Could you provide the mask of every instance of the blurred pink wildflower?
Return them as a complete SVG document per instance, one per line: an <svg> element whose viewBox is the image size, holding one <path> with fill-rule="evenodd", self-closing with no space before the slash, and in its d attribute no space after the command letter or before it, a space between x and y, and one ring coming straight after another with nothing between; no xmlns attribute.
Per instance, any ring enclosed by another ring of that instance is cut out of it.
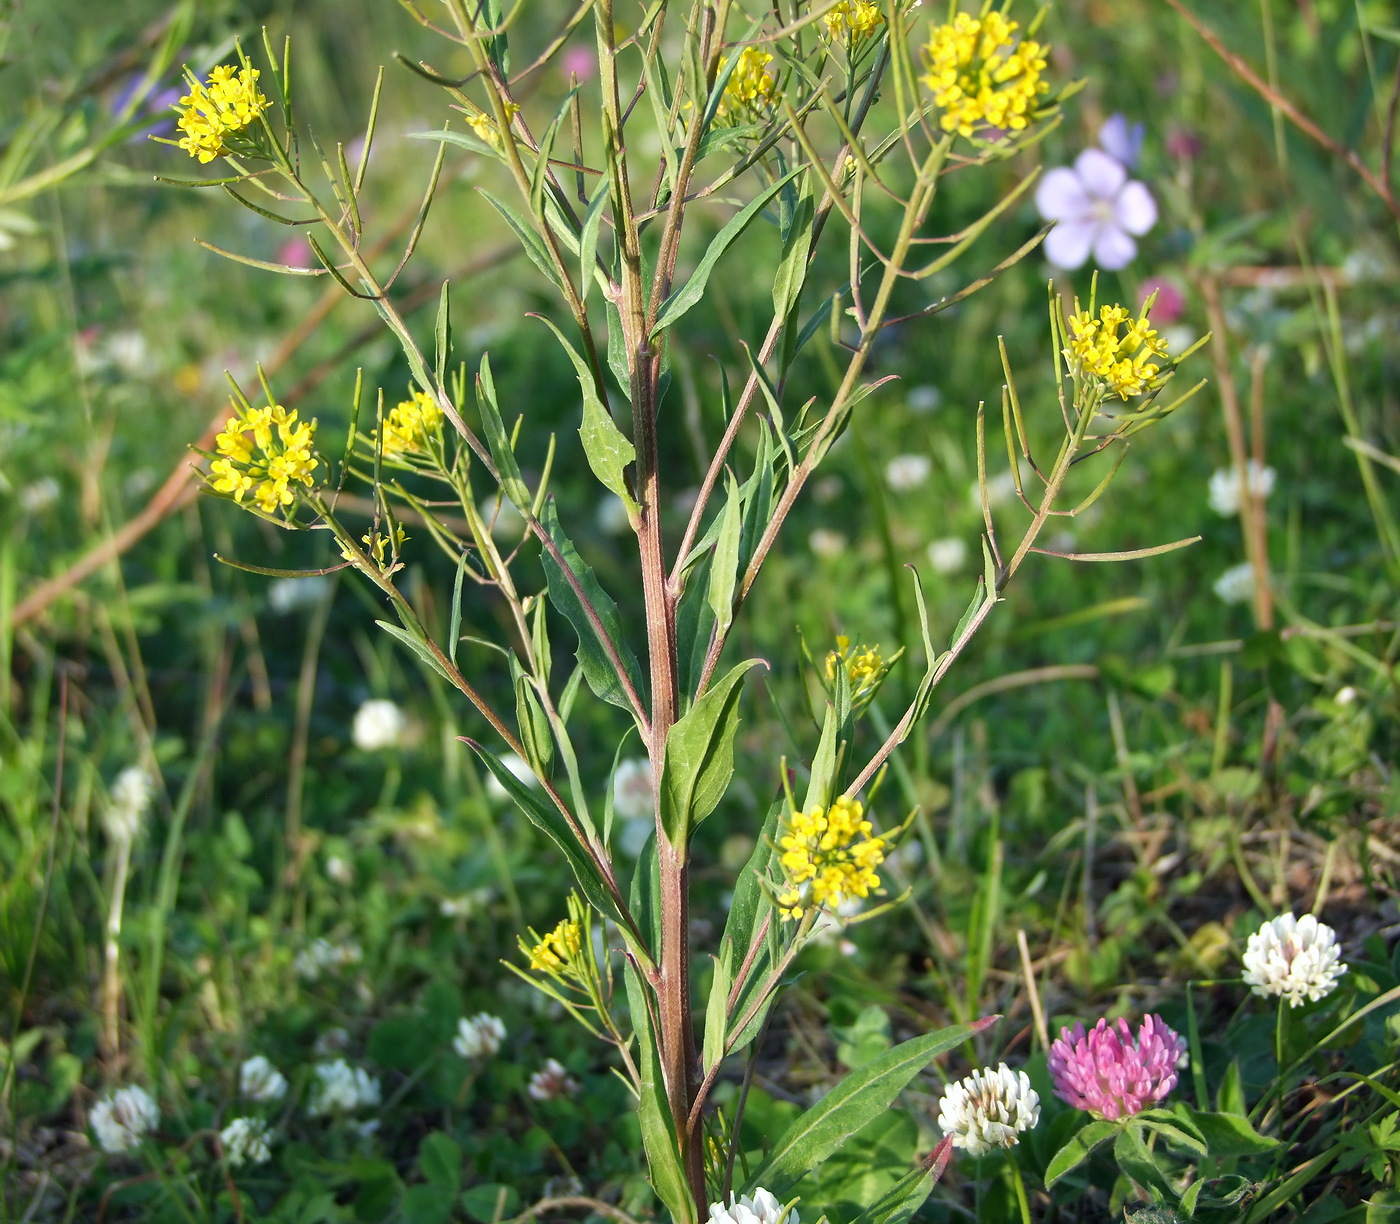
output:
<svg viewBox="0 0 1400 1224"><path fill-rule="evenodd" d="M1036 191L1035 204L1044 219L1059 222L1046 237L1044 248L1047 258L1057 266L1068 270L1081 266L1092 255L1100 268L1111 271L1123 269L1138 253L1134 237L1147 233L1157 221L1157 205L1144 183L1128 179L1128 172L1118 160L1098 148L1085 149L1072 167L1056 167L1047 173Z"/></svg>
<svg viewBox="0 0 1400 1224"><path fill-rule="evenodd" d="M1113 1026L1104 1018L1086 1035L1082 1024L1063 1029L1049 1052L1048 1064L1056 1095L1069 1104L1110 1121L1133 1116L1161 1101L1178 1082L1177 1065L1186 1048L1185 1041L1154 1014L1144 1018L1134 1044L1126 1020L1120 1018Z"/></svg>

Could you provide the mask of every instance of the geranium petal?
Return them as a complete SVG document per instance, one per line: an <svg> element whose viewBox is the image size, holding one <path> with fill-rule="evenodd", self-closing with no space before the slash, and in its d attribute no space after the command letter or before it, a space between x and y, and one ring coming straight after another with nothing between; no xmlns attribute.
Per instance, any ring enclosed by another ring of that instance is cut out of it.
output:
<svg viewBox="0 0 1400 1224"><path fill-rule="evenodd" d="M1093 205L1075 172L1067 167L1056 167L1047 173L1038 186L1035 197L1035 204L1042 217L1047 220L1064 220L1082 217Z"/></svg>
<svg viewBox="0 0 1400 1224"><path fill-rule="evenodd" d="M1108 118L1100 128L1098 139L1099 145L1102 149L1126 167L1131 168L1136 165L1143 144L1144 127L1142 123L1129 124L1126 118L1120 113L1115 113Z"/></svg>
<svg viewBox="0 0 1400 1224"><path fill-rule="evenodd" d="M1062 222L1049 232L1045 240L1044 251L1051 263L1065 270L1077 268L1085 262L1094 243L1099 223L1093 220L1072 220Z"/></svg>
<svg viewBox="0 0 1400 1224"><path fill-rule="evenodd" d="M1157 221L1158 213L1155 201L1145 185L1137 181L1127 182L1119 194L1115 206L1115 218L1119 226L1130 234L1141 235L1150 230Z"/></svg>
<svg viewBox="0 0 1400 1224"><path fill-rule="evenodd" d="M1115 271L1123 268L1136 256L1137 248L1135 241L1122 230L1112 225L1104 225L1093 242L1094 259L1102 270Z"/></svg>
<svg viewBox="0 0 1400 1224"><path fill-rule="evenodd" d="M1087 148L1076 159L1074 169L1084 189L1091 196L1098 199L1114 199L1127 179L1127 171L1117 160L1097 148Z"/></svg>

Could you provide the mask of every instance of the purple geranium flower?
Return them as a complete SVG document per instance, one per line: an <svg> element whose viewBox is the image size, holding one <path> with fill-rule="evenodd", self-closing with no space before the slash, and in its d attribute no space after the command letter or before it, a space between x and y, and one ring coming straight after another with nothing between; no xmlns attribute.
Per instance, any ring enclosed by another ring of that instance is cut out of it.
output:
<svg viewBox="0 0 1400 1224"><path fill-rule="evenodd" d="M1093 254L1096 263L1105 270L1121 270L1135 257L1138 247L1132 236L1145 234L1157 222L1157 205L1143 183L1129 180L1124 165L1100 149L1084 149L1073 166L1050 169L1036 191L1035 203L1043 218L1059 222L1045 238L1045 253L1051 262L1064 269L1078 268Z"/></svg>
<svg viewBox="0 0 1400 1224"><path fill-rule="evenodd" d="M1144 139L1144 126L1141 122L1130 124L1121 113L1115 113L1108 118L1100 128L1098 139L1099 146L1128 169L1134 168L1140 156Z"/></svg>

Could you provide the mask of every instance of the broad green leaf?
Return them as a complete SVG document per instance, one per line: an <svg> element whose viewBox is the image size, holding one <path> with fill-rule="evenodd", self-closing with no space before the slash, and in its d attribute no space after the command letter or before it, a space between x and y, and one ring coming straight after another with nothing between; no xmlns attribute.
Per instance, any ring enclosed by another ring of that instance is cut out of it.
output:
<svg viewBox="0 0 1400 1224"><path fill-rule="evenodd" d="M529 259L557 288L563 289L558 270L548 249L533 226L508 205L483 190L482 194L501 215L516 235Z"/></svg>
<svg viewBox="0 0 1400 1224"><path fill-rule="evenodd" d="M1153 1193L1154 1200L1175 1198L1170 1184L1145 1143L1142 1129L1134 1121L1120 1128L1114 1142L1113 1155L1120 1169L1135 1183Z"/></svg>
<svg viewBox="0 0 1400 1224"><path fill-rule="evenodd" d="M397 1218L405 1224L446 1224L451 1219L455 1195L448 1195L439 1187L429 1184L420 1184L408 1188L403 1197ZM337 1217L325 1216L327 1220Z"/></svg>
<svg viewBox="0 0 1400 1224"><path fill-rule="evenodd" d="M1045 1173L1045 1184L1047 1189L1080 1164L1099 1146L1115 1136L1120 1128L1117 1123L1104 1120L1096 1120L1090 1122L1072 1135L1068 1141L1050 1161Z"/></svg>
<svg viewBox="0 0 1400 1224"><path fill-rule="evenodd" d="M765 1160L749 1175L744 1188L748 1194L761 1185L782 1199L798 1181L835 1151L847 1138L887 1109L901 1090L937 1056L969 1039L996 1019L991 1017L969 1024L954 1026L904 1042L845 1078L820 1101L799 1117L777 1141Z"/></svg>
<svg viewBox="0 0 1400 1224"><path fill-rule="evenodd" d="M463 1151L459 1143L444 1131L432 1132L422 1141L419 1151L419 1166L426 1180L451 1196L455 1196L461 1187Z"/></svg>
<svg viewBox="0 0 1400 1224"><path fill-rule="evenodd" d="M625 467L635 460L635 447L618 427L600 397L592 371L551 320L543 316L538 316L549 327L572 362L583 397L583 415L579 433L590 468L601 483L622 500L630 512L635 512L637 507L624 476Z"/></svg>
<svg viewBox="0 0 1400 1224"><path fill-rule="evenodd" d="M631 707L607 649L609 642L638 694L642 691L640 668L635 656L626 644L617 605L599 584L592 570L581 558L560 525L554 501L551 496L542 507L541 522L596 614L597 625L591 620L582 602L552 554L546 549L541 556L546 575L549 600L569 621L579 638L578 658L588 684L595 694L609 703L630 711Z"/></svg>
<svg viewBox="0 0 1400 1224"><path fill-rule="evenodd" d="M477 402L485 439L497 469L502 490L510 501L523 513L529 513L532 500L520 472L509 437L504 427L497 403L495 388L488 355L483 354L476 382Z"/></svg>
<svg viewBox="0 0 1400 1224"><path fill-rule="evenodd" d="M809 177L804 177L796 190L790 186L784 189L781 196L780 224L783 246L772 292L775 318L786 319L798 302L806 275L812 236L813 204Z"/></svg>
<svg viewBox="0 0 1400 1224"><path fill-rule="evenodd" d="M904 1224L926 1200L945 1169L952 1151L951 1139L945 1138L921 1165L907 1174L870 1207L857 1218L855 1224Z"/></svg>
<svg viewBox="0 0 1400 1224"><path fill-rule="evenodd" d="M1146 1128L1156 1133L1166 1142L1178 1148L1187 1150L1198 1156L1207 1155L1206 1137L1190 1116L1189 1109L1183 1106L1180 1110L1154 1109L1138 1114L1136 1121Z"/></svg>
<svg viewBox="0 0 1400 1224"><path fill-rule="evenodd" d="M495 755L474 740L464 740L477 755L524 815L547 835L563 852L572 869L581 891L592 907L615 923L620 923L620 915L594 864L577 839L563 815L547 796L518 779Z"/></svg>
<svg viewBox="0 0 1400 1224"><path fill-rule="evenodd" d="M806 167L799 167L781 178L742 208L720 231L713 240L685 285L671 295L662 306L655 325L650 334L652 338L673 325L700 300L718 260L787 183L804 171Z"/></svg>
<svg viewBox="0 0 1400 1224"><path fill-rule="evenodd" d="M733 618L733 599L739 561L739 548L742 524L742 500L740 488L732 475L726 472L727 494L724 508L719 516L715 552L711 562L708 601L716 620L716 632L722 635L728 630Z"/></svg>
<svg viewBox="0 0 1400 1224"><path fill-rule="evenodd" d="M1269 1151L1277 1147L1279 1140L1260 1134L1246 1117L1224 1112L1202 1112L1183 1107L1179 1107L1203 1136L1208 1154L1213 1158L1252 1155Z"/></svg>
<svg viewBox="0 0 1400 1224"><path fill-rule="evenodd" d="M586 304L590 287L599 274L596 260L597 242L604 207L609 199L607 178L603 176L590 202L582 225L579 242L580 276L580 300Z"/></svg>
<svg viewBox="0 0 1400 1224"><path fill-rule="evenodd" d="M722 679L713 685L671 728L667 737L659 794L662 825L672 843L684 848L692 832L716 807L728 787L733 771L733 742L738 724L737 704L744 675L763 661L752 658L737 665Z"/></svg>
<svg viewBox="0 0 1400 1224"><path fill-rule="evenodd" d="M653 1034L650 1029L650 1015L644 992L648 989L634 964L629 960L625 973L628 1002L638 1045L636 1063L641 1080L638 1114L651 1184L671 1215L674 1224L695 1224L695 1212L671 1120Z"/></svg>
<svg viewBox="0 0 1400 1224"><path fill-rule="evenodd" d="M732 943L722 939L720 947L720 955L714 959L714 968L707 1005L702 1048L701 1067L706 1071L723 1059L727 1024L727 1000L732 981L732 966L734 951Z"/></svg>
<svg viewBox="0 0 1400 1224"><path fill-rule="evenodd" d="M467 1213L482 1224L492 1224L496 1221L507 1220L517 1215L520 1209L520 1196L512 1186L496 1183L483 1183L469 1188L462 1192L459 1201Z"/></svg>

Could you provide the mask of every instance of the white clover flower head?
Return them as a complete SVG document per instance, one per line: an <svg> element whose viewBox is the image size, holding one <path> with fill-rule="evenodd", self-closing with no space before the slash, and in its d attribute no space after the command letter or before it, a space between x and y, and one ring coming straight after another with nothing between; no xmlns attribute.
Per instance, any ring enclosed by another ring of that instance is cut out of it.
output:
<svg viewBox="0 0 1400 1224"><path fill-rule="evenodd" d="M1014 1072L1002 1062L995 1070L981 1069L946 1088L940 1103L937 1123L945 1135L951 1136L953 1145L975 1156L982 1155L997 1147L1011 1147L1018 1143L1020 1133L1036 1125L1040 1112L1039 1099L1024 1071Z"/></svg>
<svg viewBox="0 0 1400 1224"><path fill-rule="evenodd" d="M319 1058L324 1058L347 1050L350 1043L350 1035L344 1027L334 1026L319 1034L313 1044L313 1054Z"/></svg>
<svg viewBox="0 0 1400 1224"><path fill-rule="evenodd" d="M1092 255L1099 268L1112 271L1126 267L1138 253L1134 237L1147 233L1157 221L1157 204L1143 183L1128 179L1128 171L1121 162L1098 148L1088 148L1079 155L1073 166L1052 168L1041 181L1035 196L1036 207L1045 220L1059 222L1045 238L1044 252L1051 263L1063 269L1079 268Z"/></svg>
<svg viewBox="0 0 1400 1224"><path fill-rule="evenodd" d="M282 615L313 606L321 600L331 587L331 578L326 575L303 575L305 576L280 578L269 583L267 590L268 604L274 613Z"/></svg>
<svg viewBox="0 0 1400 1224"><path fill-rule="evenodd" d="M135 1147L159 1125L160 1113L156 1101L139 1085L130 1085L116 1091L96 1104L92 1110L89 1119L99 1147L105 1152L113 1154L127 1151Z"/></svg>
<svg viewBox="0 0 1400 1224"><path fill-rule="evenodd" d="M465 1059L484 1059L497 1053L506 1036L506 1029L502 1020L498 1017L483 1012L459 1020L457 1036L453 1040L453 1047L457 1054Z"/></svg>
<svg viewBox="0 0 1400 1224"><path fill-rule="evenodd" d="M847 538L843 533L825 528L817 528L811 532L808 542L812 553L820 559L832 559L842 554L847 546Z"/></svg>
<svg viewBox="0 0 1400 1224"><path fill-rule="evenodd" d="M1233 468L1217 469L1209 479L1209 505L1221 517L1230 517L1239 514L1242 501L1240 483L1237 471ZM1246 464L1245 483L1251 498L1267 499L1273 490L1276 482L1276 471L1271 467L1262 467L1256 459L1250 458Z"/></svg>
<svg viewBox="0 0 1400 1224"><path fill-rule="evenodd" d="M906 404L910 411L922 415L936 411L942 403L942 392L937 386L930 384L921 384L910 388L906 397Z"/></svg>
<svg viewBox="0 0 1400 1224"><path fill-rule="evenodd" d="M402 710L391 700L375 698L364 701L357 710L352 725L352 738L356 748L366 752L375 752L397 747L400 743L407 724Z"/></svg>
<svg viewBox="0 0 1400 1224"><path fill-rule="evenodd" d="M293 967L298 976L309 982L318 980L327 971L343 968L361 962L363 951L357 943L349 941L334 944L323 938L316 938L294 958Z"/></svg>
<svg viewBox="0 0 1400 1224"><path fill-rule="evenodd" d="M443 898L439 903L439 912L443 917L462 918L470 916L491 900L491 890L487 888L480 888Z"/></svg>
<svg viewBox="0 0 1400 1224"><path fill-rule="evenodd" d="M131 845L141 832L150 809L154 793L154 787L149 773L142 766L128 766L119 773L110 790L109 797L101 812L101 821L105 835L114 844Z"/></svg>
<svg viewBox="0 0 1400 1224"><path fill-rule="evenodd" d="M539 780L528 762L512 751L501 755L499 759L511 775L526 786L532 789L538 788ZM488 771L485 781L485 789L490 796L497 800L507 800L510 794L493 773Z"/></svg>
<svg viewBox="0 0 1400 1224"><path fill-rule="evenodd" d="M260 1164L270 1159L271 1153L268 1123L259 1118L247 1117L235 1117L218 1134L227 1164L231 1167L239 1167L245 1164Z"/></svg>
<svg viewBox="0 0 1400 1224"><path fill-rule="evenodd" d="M769 1190L759 1188L750 1196L737 1197L731 1194L727 1203L723 1202L712 1203L709 1208L709 1224L800 1224L799 1217L795 1209L784 1210L783 1206Z"/></svg>
<svg viewBox="0 0 1400 1224"><path fill-rule="evenodd" d="M260 1102L273 1102L281 1100L287 1093L288 1082L284 1075L264 1055L254 1055L242 1062L239 1071L239 1091L244 1098Z"/></svg>
<svg viewBox="0 0 1400 1224"><path fill-rule="evenodd" d="M927 553L931 565L935 572L942 574L955 573L962 569L966 562L968 550L966 542L958 537L947 537L932 541L928 546Z"/></svg>
<svg viewBox="0 0 1400 1224"><path fill-rule="evenodd" d="M987 499L990 506L994 508L1009 503L1016 495L1015 475L1009 469L987 477ZM974 479L969 488L969 502L973 509L980 511L982 504L981 485Z"/></svg>
<svg viewBox="0 0 1400 1224"><path fill-rule="evenodd" d="M653 815L654 792L651 762L644 758L628 758L619 762L613 780L614 813L625 821L650 821Z"/></svg>
<svg viewBox="0 0 1400 1224"><path fill-rule="evenodd" d="M39 512L57 501L61 491L58 483L51 475L39 479L24 487L19 493L19 502L22 510L31 514Z"/></svg>
<svg viewBox="0 0 1400 1224"><path fill-rule="evenodd" d="M572 1095L580 1089L579 1082L569 1075L566 1068L554 1058L549 1058L540 1069L531 1076L528 1086L528 1093L534 1099L540 1101L549 1101Z"/></svg>
<svg viewBox="0 0 1400 1224"><path fill-rule="evenodd" d="M378 1106L382 1100L379 1082L362 1069L353 1067L342 1058L329 1062L316 1064L313 1068L313 1081L308 1112L313 1116L319 1117L335 1113L349 1113L359 1108Z"/></svg>
<svg viewBox="0 0 1400 1224"><path fill-rule="evenodd" d="M1248 603L1253 598L1255 586L1254 570L1251 563L1244 562L1228 569L1217 578L1213 585L1213 590L1220 599L1228 604Z"/></svg>
<svg viewBox="0 0 1400 1224"><path fill-rule="evenodd" d="M337 884L347 886L354 882L354 870L352 864L345 858L339 855L331 855L325 861L325 873L328 879Z"/></svg>
<svg viewBox="0 0 1400 1224"><path fill-rule="evenodd" d="M886 482L893 492L909 492L921 486L928 480L932 470L932 462L928 456L910 453L897 456L888 463L885 470Z"/></svg>
<svg viewBox="0 0 1400 1224"><path fill-rule="evenodd" d="M1331 993L1348 967L1341 961L1335 931L1310 913L1298 918L1289 913L1266 922L1249 938L1243 960L1243 979L1258 996L1286 998L1291 1007L1298 1007L1305 1001L1316 1001Z"/></svg>

